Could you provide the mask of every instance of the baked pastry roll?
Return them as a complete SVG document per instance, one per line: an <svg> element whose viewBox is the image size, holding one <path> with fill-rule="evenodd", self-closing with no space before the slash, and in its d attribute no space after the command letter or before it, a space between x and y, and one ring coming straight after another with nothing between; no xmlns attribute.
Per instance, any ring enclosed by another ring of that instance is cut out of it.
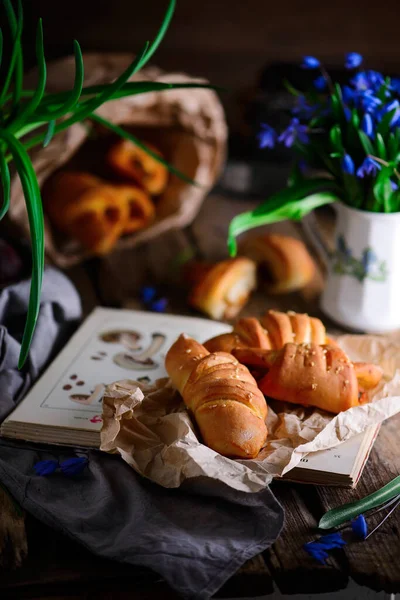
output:
<svg viewBox="0 0 400 600"><path fill-rule="evenodd" d="M155 215L155 208L153 203L147 193L136 186L128 185L120 185L116 186L113 186L113 192L119 203L127 205L127 218L123 228L123 233L128 234L147 227L154 219Z"/></svg>
<svg viewBox="0 0 400 600"><path fill-rule="evenodd" d="M134 182L139 185L150 195L158 195L162 193L167 185L168 175L167 168L131 141L125 139L121 139L112 145L107 154L107 162L116 173ZM149 144L146 145L155 153L161 156L161 153L155 148Z"/></svg>
<svg viewBox="0 0 400 600"><path fill-rule="evenodd" d="M76 239L93 254L104 254L111 250L122 233L129 216L128 203L120 201L113 188L99 179L87 173L70 171L64 171L55 175L45 185L43 191L43 198L45 210L51 222L61 231Z"/></svg>
<svg viewBox="0 0 400 600"><path fill-rule="evenodd" d="M252 368L266 373L258 379L258 385L261 391L267 396L275 399L308 406L314 406L326 411L336 414L359 404L367 400L366 391L375 387L379 382L383 373L380 367L363 363L352 363L343 350L338 347L331 347L326 345L288 343L279 350L241 349L233 350L234 356L241 362Z"/></svg>
<svg viewBox="0 0 400 600"><path fill-rule="evenodd" d="M243 318L237 321L231 333L219 335L207 341L204 345L209 351L225 351L229 352L234 348L248 347L270 349L281 349L287 342L327 344L334 345L336 344L327 337L325 327L321 321L306 314L302 314L291 311L286 313L270 310L259 320L252 318Z"/></svg>
<svg viewBox="0 0 400 600"><path fill-rule="evenodd" d="M192 290L189 299L189 304L214 319L231 319L235 317L246 303L252 290L256 287L256 264L248 258L239 257L220 262L203 271L200 281Z"/></svg>
<svg viewBox="0 0 400 600"><path fill-rule="evenodd" d="M241 247L240 253L250 258L256 262L259 268L259 276L266 283L268 294L274 294L289 293L303 288L313 279L315 272L315 264L305 245L302 241L292 237L276 234L267 234L261 236L251 237L244 241Z"/></svg>
<svg viewBox="0 0 400 600"><path fill-rule="evenodd" d="M200 344L186 335L181 335L166 354L166 369L174 385L178 390L199 428L202 437L206 445L225 456L237 458L255 458L265 443L267 435L265 420L267 415L267 406L265 400L254 379L246 367L238 362L232 355L224 352L210 353Z"/></svg>

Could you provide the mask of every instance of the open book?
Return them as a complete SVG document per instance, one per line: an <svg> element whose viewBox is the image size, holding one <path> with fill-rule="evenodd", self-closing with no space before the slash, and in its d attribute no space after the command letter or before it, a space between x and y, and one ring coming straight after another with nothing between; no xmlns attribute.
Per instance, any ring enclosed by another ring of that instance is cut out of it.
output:
<svg viewBox="0 0 400 600"><path fill-rule="evenodd" d="M3 423L0 430L1 436L36 442L98 448L100 444L103 386L118 380L127 379L151 382L167 375L164 366L165 354L180 333L184 332L201 342L232 329L229 325L204 319L117 309L96 308L89 316L25 398ZM317 452L302 459L300 465L288 473L287 479L302 482L350 486L356 484L367 459L378 429L373 428L330 451Z"/></svg>

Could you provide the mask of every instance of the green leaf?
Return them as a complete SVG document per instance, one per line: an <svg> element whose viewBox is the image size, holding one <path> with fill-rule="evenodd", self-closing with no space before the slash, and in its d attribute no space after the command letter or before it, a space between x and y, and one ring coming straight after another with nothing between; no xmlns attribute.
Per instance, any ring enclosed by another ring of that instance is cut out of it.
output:
<svg viewBox="0 0 400 600"><path fill-rule="evenodd" d="M45 92L47 73L46 63L44 57L43 34L42 22L39 18L37 29L36 40L36 55L38 63L38 82L36 90L31 98L16 115L11 122L8 128L9 131L13 133L25 122L28 116L34 112L39 105Z"/></svg>
<svg viewBox="0 0 400 600"><path fill-rule="evenodd" d="M387 150L388 150L388 157L390 161L393 161L397 163L400 158L400 154L398 153L399 147L396 138L396 136L392 133L389 134Z"/></svg>
<svg viewBox="0 0 400 600"><path fill-rule="evenodd" d="M2 183L3 197L3 204L0 211L0 221L8 211L10 204L10 174L8 166L5 159L5 155L1 149L0 154L0 171Z"/></svg>
<svg viewBox="0 0 400 600"><path fill-rule="evenodd" d="M356 130L358 130L360 123L360 119L357 110L353 108L351 112L351 123Z"/></svg>
<svg viewBox="0 0 400 600"><path fill-rule="evenodd" d="M104 126L123 138L129 140L143 150L158 162L164 165L169 171L188 183L198 186L200 185L194 181L189 177L168 162L156 153L152 151L149 147L132 134L126 131L118 125L112 123L96 114L90 115L90 119Z"/></svg>
<svg viewBox="0 0 400 600"><path fill-rule="evenodd" d="M13 97L15 106L18 102L22 88L23 68L23 63L21 46L21 42L20 44L23 23L22 6L21 0L18 0L18 21L16 18L15 13L10 0L3 0L4 5L8 19L12 37L13 37L13 46L8 69L4 81L1 94L0 95L0 106L4 104L4 99L7 93L13 74L15 78Z"/></svg>
<svg viewBox="0 0 400 600"><path fill-rule="evenodd" d="M359 137L362 145L366 154L369 155L374 155L374 148L369 138L363 131L359 130Z"/></svg>
<svg viewBox="0 0 400 600"><path fill-rule="evenodd" d="M396 108L391 111L385 114L380 121L377 126L376 131L384 137L389 133L390 129L391 122L397 110Z"/></svg>
<svg viewBox="0 0 400 600"><path fill-rule="evenodd" d="M45 110L37 110L35 114L35 120L46 120L51 119L52 121L65 115L77 105L82 91L84 79L84 67L81 49L79 44L75 39L74 44L74 49L75 71L74 84L72 90L62 95L64 99L61 104L57 104L57 99L55 104L50 105Z"/></svg>
<svg viewBox="0 0 400 600"><path fill-rule="evenodd" d="M337 124L331 128L330 133L330 140L332 145L334 149L338 151L339 155L342 156L344 152L342 141L342 138L340 126Z"/></svg>
<svg viewBox="0 0 400 600"><path fill-rule="evenodd" d="M286 79L284 79L282 83L289 93L290 93L295 96L301 96L304 94L298 90Z"/></svg>
<svg viewBox="0 0 400 600"><path fill-rule="evenodd" d="M300 168L299 163L300 162L296 162L291 171L290 176L289 174L288 185L289 187L293 187L301 184L304 180L304 176Z"/></svg>
<svg viewBox="0 0 400 600"><path fill-rule="evenodd" d="M43 148L47 147L53 137L55 129L56 123L55 119L49 122L47 131L45 137L43 141Z"/></svg>
<svg viewBox="0 0 400 600"><path fill-rule="evenodd" d="M299 220L306 214L310 212L315 208L338 200L338 197L331 192L326 191L322 191L318 193L310 193L321 188L321 180L326 188L337 189L336 183L317 179L315 180L309 180L302 185L295 188L287 188L279 192L252 211L246 212L236 216L230 223L228 235L228 248L231 256L235 256L237 251L236 237L246 231L259 226L289 219L295 220Z"/></svg>
<svg viewBox="0 0 400 600"><path fill-rule="evenodd" d="M381 159L386 160L387 157L386 148L382 135L378 132L376 135L376 146L378 155Z"/></svg>
<svg viewBox="0 0 400 600"><path fill-rule="evenodd" d="M351 206L355 208L361 208L364 199L364 195L363 188L361 183L357 177L343 172L342 174L343 184L346 194L347 203Z"/></svg>
<svg viewBox="0 0 400 600"><path fill-rule="evenodd" d="M337 527L350 520L367 511L375 508L383 504L400 494L400 476L398 476L382 488L360 500L342 505L325 513L319 522L318 527L325 530Z"/></svg>
<svg viewBox="0 0 400 600"><path fill-rule="evenodd" d="M152 56L158 47L162 40L169 26L172 19L176 4L176 0L170 0L169 5L165 14L163 21L159 30L156 36L153 41L150 45L145 56L144 56L139 64L138 70L142 68L148 61Z"/></svg>
<svg viewBox="0 0 400 600"><path fill-rule="evenodd" d="M10 149L22 186L26 204L31 235L32 251L32 275L29 300L27 317L22 340L18 368L22 367L27 359L39 312L44 263L44 224L43 211L40 191L35 172L28 154L20 141L7 131L0 129L0 138L4 140Z"/></svg>
<svg viewBox="0 0 400 600"><path fill-rule="evenodd" d="M376 181L373 187L374 195L376 199L379 204L376 206L379 206L378 211L381 211L383 206L383 211L387 213L393 212L392 203L391 201L393 193L392 187L390 182L390 178L392 174L392 169L388 167L383 167L377 176Z"/></svg>

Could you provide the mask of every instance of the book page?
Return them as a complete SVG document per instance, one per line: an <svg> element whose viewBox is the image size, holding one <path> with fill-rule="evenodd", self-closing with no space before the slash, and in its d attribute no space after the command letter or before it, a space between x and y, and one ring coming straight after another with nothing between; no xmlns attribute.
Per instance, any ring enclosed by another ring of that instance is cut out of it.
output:
<svg viewBox="0 0 400 600"><path fill-rule="evenodd" d="M309 469L330 473L349 475L352 473L354 467L360 451L366 441L366 437L370 438L375 430L375 426L373 429L355 436L333 448L311 453L302 458L296 468ZM368 446L366 446L366 451L368 450Z"/></svg>
<svg viewBox="0 0 400 600"><path fill-rule="evenodd" d="M171 345L181 333L185 333L202 343L211 337L232 330L229 325L204 319L117 309L97 308L86 320L41 378L18 407L6 420L96 431L101 430L102 394L105 385L121 379L131 379L140 381L151 382L167 376L164 365L165 355Z"/></svg>

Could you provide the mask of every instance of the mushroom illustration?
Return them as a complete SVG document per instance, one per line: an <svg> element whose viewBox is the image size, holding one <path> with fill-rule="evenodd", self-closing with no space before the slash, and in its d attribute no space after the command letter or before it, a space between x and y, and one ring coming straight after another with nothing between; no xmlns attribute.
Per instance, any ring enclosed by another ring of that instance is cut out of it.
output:
<svg viewBox="0 0 400 600"><path fill-rule="evenodd" d="M130 350L142 350L138 341L142 338L141 334L136 331L130 330L113 330L100 334L100 338L104 343L120 344L124 346Z"/></svg>
<svg viewBox="0 0 400 600"><path fill-rule="evenodd" d="M82 405L89 405L101 402L104 393L105 387L103 384L98 384L95 388L92 394L88 395L89 394L81 394L79 393L70 395L69 397L71 401L75 402Z"/></svg>
<svg viewBox="0 0 400 600"><path fill-rule="evenodd" d="M126 369L135 370L152 370L157 368L158 364L152 358L160 349L166 340L166 336L161 333L152 333L152 340L148 348L139 354L134 354L123 352L117 354L113 357L113 361L119 366Z"/></svg>

